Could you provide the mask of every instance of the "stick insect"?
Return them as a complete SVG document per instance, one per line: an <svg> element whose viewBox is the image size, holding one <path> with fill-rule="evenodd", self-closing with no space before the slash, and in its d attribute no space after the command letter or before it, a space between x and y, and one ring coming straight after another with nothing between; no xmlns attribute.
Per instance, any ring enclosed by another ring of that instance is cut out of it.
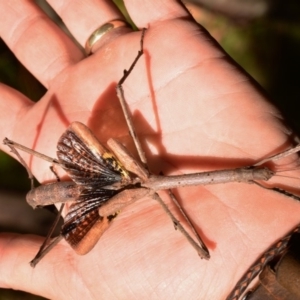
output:
<svg viewBox="0 0 300 300"><path fill-rule="evenodd" d="M58 182L41 186L30 191L27 196L27 200L33 207L46 205L61 202L74 201L67 215L60 235L49 244L47 239L36 256L31 262L31 266L35 266L43 256L47 253L64 237L74 250L79 254L86 254L93 248L103 233L124 207L143 197L150 197L158 201L169 216L174 224L184 235L202 258L209 259L209 252L204 243L194 230L198 243L189 235L156 192L163 189L170 189L174 187L235 182L256 183L260 185L259 181L266 181L274 176L274 172L268 168L261 166L265 160L253 166L233 169L173 176L158 176L150 174L146 167L147 161L138 138L135 132L130 115L126 104L122 85L143 53L143 31L140 51L129 69L124 74L117 86L117 94L121 104L128 127L137 149L141 162L141 164L131 156L122 144L112 139L107 142L114 155L103 146L102 146L86 126L78 122L72 123L58 141L58 159L54 159L23 146L8 139L3 140L18 157L21 162L26 166L16 149L22 150L60 166L68 173L72 180L68 182ZM278 154L268 160L273 160L284 157L300 150L300 145L291 150ZM182 209L180 209L188 224L192 225ZM171 199L177 203L172 195ZM27 166L28 173L32 176Z"/></svg>

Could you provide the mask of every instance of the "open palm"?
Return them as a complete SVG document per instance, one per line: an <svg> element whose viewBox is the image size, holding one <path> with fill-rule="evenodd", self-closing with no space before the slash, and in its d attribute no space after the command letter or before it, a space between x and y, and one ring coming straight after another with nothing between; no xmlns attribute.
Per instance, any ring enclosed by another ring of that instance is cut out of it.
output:
<svg viewBox="0 0 300 300"><path fill-rule="evenodd" d="M42 237L6 234L0 234L0 287L19 289L55 299L224 299L244 271L269 245L298 223L300 208L298 203L253 185L233 183L206 187L181 188L177 194L208 246L211 254L210 261L201 260L186 241L175 229L158 204L148 199L142 199L122 212L91 252L84 256L77 256L64 240L33 269L28 264L38 250ZM133 114L134 122L148 158L151 171L172 174L244 166L288 147L289 132L284 126L276 109L270 105L245 74L235 66L204 29L194 22L185 9L175 1L145 1L129 0L124 3L138 28L146 27L145 53L124 85L126 99ZM80 121L86 124L104 144L109 137L115 137L133 149L115 91L116 84L122 75L123 69L128 68L139 50L140 32L129 32L113 39L87 59L81 50L31 2L1 1L0 6L6 17L0 20L1 36L21 61L49 90L36 105L7 86L1 85L0 120L1 140L4 136L52 157L56 156L56 142L71 122ZM108 1L86 1L81 7L77 2L50 0L49 2L61 17L73 35L82 46L93 30L107 22L121 17ZM22 154L39 182L55 181L47 162ZM2 145L1 150L9 151Z"/></svg>

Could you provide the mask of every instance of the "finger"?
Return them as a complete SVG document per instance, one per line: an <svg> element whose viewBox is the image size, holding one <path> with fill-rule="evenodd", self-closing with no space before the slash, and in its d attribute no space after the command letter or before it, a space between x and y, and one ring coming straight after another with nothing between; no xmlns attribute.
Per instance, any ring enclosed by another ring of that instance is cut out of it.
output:
<svg viewBox="0 0 300 300"><path fill-rule="evenodd" d="M51 299L55 298L52 290L55 283L52 279L53 275L47 268L48 263L45 261L44 266L40 265L34 269L30 265L29 263L35 255L41 244L43 239L27 235L11 234L0 234L0 254L1 258L0 263L0 286L4 288L8 288L20 290L40 295L47 298ZM56 249L48 256L55 255ZM59 261L59 257L57 257L57 261ZM51 260L53 265L53 260Z"/></svg>
<svg viewBox="0 0 300 300"><path fill-rule="evenodd" d="M10 1L0 1L0 10L5 13L5 18L1 18L0 23L0 35L17 57L26 67L44 86L49 87L51 80L57 76L63 70L70 65L82 59L83 53L63 31L46 16L46 14L31 1L19 1L14 0Z"/></svg>
<svg viewBox="0 0 300 300"><path fill-rule="evenodd" d="M124 2L127 9L133 21L139 28L143 28L143 27L147 28L151 23L158 22L162 22L167 20L190 17L189 13L185 7L180 1L168 0L164 1L156 0L152 1L132 0L125 0Z"/></svg>
<svg viewBox="0 0 300 300"><path fill-rule="evenodd" d="M117 19L124 19L124 18L120 11L115 6L112 1L100 1L88 0L84 1L84 5L79 1L66 0L62 1L58 0L50 0L49 3L53 7L63 20L66 25L78 42L84 47L87 40L92 33L98 28L102 25L110 21Z"/></svg>
<svg viewBox="0 0 300 300"><path fill-rule="evenodd" d="M5 99L5 101L0 101L0 132L3 134L0 138L1 141L4 137L4 133L8 138L13 136L14 125L23 113L24 113L31 107L33 103L27 98L23 95L15 90L3 84L0 84L0 92L2 99ZM1 148L2 148L8 151L7 147L5 149L2 143Z"/></svg>

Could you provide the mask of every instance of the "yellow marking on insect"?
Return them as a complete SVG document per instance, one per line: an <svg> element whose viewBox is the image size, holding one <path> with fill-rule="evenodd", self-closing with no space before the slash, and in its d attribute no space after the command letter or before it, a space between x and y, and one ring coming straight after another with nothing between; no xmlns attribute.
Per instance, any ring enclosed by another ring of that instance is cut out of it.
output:
<svg viewBox="0 0 300 300"><path fill-rule="evenodd" d="M113 154L109 152L104 152L102 156L104 160L108 161L108 162L116 171L120 172L123 177L126 178L130 178L129 173L123 166L120 161L116 159L116 158Z"/></svg>

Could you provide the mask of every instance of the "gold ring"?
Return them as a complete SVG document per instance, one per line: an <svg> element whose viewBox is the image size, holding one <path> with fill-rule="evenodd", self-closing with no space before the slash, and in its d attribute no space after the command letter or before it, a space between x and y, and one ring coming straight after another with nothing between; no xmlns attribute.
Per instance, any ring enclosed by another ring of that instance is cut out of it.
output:
<svg viewBox="0 0 300 300"><path fill-rule="evenodd" d="M125 21L119 20L113 20L101 26L94 31L89 37L86 42L85 47L85 51L87 55L91 55L93 52L92 48L104 35L114 29L116 29L122 27L129 27L129 26Z"/></svg>

